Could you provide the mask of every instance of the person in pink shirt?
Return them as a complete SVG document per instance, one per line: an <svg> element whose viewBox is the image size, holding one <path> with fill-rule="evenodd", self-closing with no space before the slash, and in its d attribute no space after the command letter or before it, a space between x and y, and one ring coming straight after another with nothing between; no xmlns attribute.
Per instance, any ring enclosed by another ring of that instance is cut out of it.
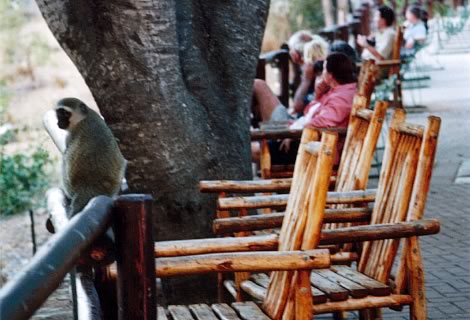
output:
<svg viewBox="0 0 470 320"><path fill-rule="evenodd" d="M255 97L258 102L258 107L263 121L290 121L290 128L299 129L306 127L326 128L333 127L347 127L352 106L353 99L356 92L356 81L354 65L348 57L341 53L332 53L325 59L321 79L317 83L315 90L315 99L307 105L304 111L304 115L298 119L294 120L265 83L255 81L255 86L265 85L266 88L257 88L253 91L257 93ZM294 163L298 146L294 145L290 139L286 139L282 141L274 141L270 144L271 156L273 163L279 164ZM339 163L339 155L342 149L343 141L338 144L338 152L336 162ZM258 157L255 151L254 160Z"/></svg>

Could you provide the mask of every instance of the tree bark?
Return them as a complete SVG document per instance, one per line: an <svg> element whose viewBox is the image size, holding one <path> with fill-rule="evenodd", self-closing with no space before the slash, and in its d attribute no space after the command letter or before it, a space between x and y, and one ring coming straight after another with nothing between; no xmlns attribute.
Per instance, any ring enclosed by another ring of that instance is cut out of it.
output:
<svg viewBox="0 0 470 320"><path fill-rule="evenodd" d="M128 162L126 178L131 192L152 194L155 200L153 208L156 239L163 240L208 237L215 210L215 198L198 192L198 182L202 179L238 179L250 177L249 99L270 0L211 1L171 0L140 1L136 0L111 1L71 0L37 0L40 10L57 40L75 64L87 83L103 116L117 138L122 152Z"/></svg>

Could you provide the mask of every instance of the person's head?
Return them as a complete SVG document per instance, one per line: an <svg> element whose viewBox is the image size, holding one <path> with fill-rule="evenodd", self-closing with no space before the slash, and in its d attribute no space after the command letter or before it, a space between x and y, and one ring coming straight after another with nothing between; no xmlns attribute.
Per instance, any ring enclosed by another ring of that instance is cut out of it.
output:
<svg viewBox="0 0 470 320"><path fill-rule="evenodd" d="M304 47L304 56L303 58L305 63L310 63L314 64L316 61L325 59L328 53L328 44L324 39L319 36L315 35L311 41L306 43Z"/></svg>
<svg viewBox="0 0 470 320"><path fill-rule="evenodd" d="M336 40L331 44L330 49L330 53L342 53L349 57L349 58L353 64L355 64L357 60L357 55L355 49L351 47L348 43L342 40Z"/></svg>
<svg viewBox="0 0 470 320"><path fill-rule="evenodd" d="M406 11L406 17L407 21L413 24L415 24L419 21L421 20L421 14L422 11L420 7L415 5L411 5L413 6L408 7Z"/></svg>
<svg viewBox="0 0 470 320"><path fill-rule="evenodd" d="M383 29L392 26L395 20L395 14L392 8L389 7L385 5L381 5L377 10L378 13L377 26L379 29Z"/></svg>
<svg viewBox="0 0 470 320"><path fill-rule="evenodd" d="M297 64L302 64L303 62L304 47L306 43L312 40L314 36L310 31L306 30L301 30L296 32L290 37L288 41L289 51L292 61Z"/></svg>
<svg viewBox="0 0 470 320"><path fill-rule="evenodd" d="M342 53L336 52L328 55L324 63L323 74L323 78L326 83L332 87L345 84L356 82L356 79L354 67L349 57Z"/></svg>

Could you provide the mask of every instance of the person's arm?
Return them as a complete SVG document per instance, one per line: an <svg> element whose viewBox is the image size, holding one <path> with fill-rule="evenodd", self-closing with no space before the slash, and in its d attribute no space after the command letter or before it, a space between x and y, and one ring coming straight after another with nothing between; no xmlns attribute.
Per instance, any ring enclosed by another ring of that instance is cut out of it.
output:
<svg viewBox="0 0 470 320"><path fill-rule="evenodd" d="M364 36L359 36L357 41L358 45L365 49L377 60L384 60L384 58L380 52L374 47L370 45L367 41L367 38Z"/></svg>
<svg viewBox="0 0 470 320"><path fill-rule="evenodd" d="M345 119L349 117L351 110L351 103L346 100L346 99L339 97L326 101L318 113L313 116L311 120L305 127L327 128L332 127L337 127L345 121Z"/></svg>
<svg viewBox="0 0 470 320"><path fill-rule="evenodd" d="M309 64L305 64L302 69L303 69L302 75L301 82L296 91L294 96L293 103L294 111L297 113L302 113L305 106L304 102L304 98L307 94L309 89L312 84L314 78L313 65Z"/></svg>
<svg viewBox="0 0 470 320"><path fill-rule="evenodd" d="M315 100L319 100L331 89L329 85L323 80L323 77L318 77L315 84Z"/></svg>

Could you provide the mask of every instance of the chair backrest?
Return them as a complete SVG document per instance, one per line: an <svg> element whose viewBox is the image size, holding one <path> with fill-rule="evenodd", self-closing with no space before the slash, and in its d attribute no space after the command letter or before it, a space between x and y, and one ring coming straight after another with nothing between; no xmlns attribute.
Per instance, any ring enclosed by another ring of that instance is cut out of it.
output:
<svg viewBox="0 0 470 320"><path fill-rule="evenodd" d="M403 41L403 27L399 25L396 28L396 32L393 45L392 52L391 60L400 60L400 54ZM389 70L388 71L388 75L391 76L399 73L400 71L400 67L399 65L397 66L391 66Z"/></svg>
<svg viewBox="0 0 470 320"><path fill-rule="evenodd" d="M408 219L418 219L422 217L426 197L429 187L434 156L436 149L436 143L431 142L436 140L439 132L440 118L429 116L426 127L405 123L405 111L401 109L396 109L390 125L379 183L377 190L377 195L371 218L371 224L394 223L404 221ZM359 264L358 270L382 282L387 284L399 244L399 240L382 240L365 243Z"/></svg>
<svg viewBox="0 0 470 320"><path fill-rule="evenodd" d="M362 63L358 77L357 91L356 96L367 98L366 99L365 107L367 108L369 105L372 93L374 91L378 76L379 70L374 60L367 60Z"/></svg>
<svg viewBox="0 0 470 320"><path fill-rule="evenodd" d="M363 189L367 188L369 173L372 163L377 143L388 106L388 103L383 101L377 101L374 110L367 109L362 106L366 99L357 98L362 101L354 104L349 123L348 130L339 168L336 179L335 187L335 191L344 192ZM324 229L335 229L339 227L347 227L351 223L329 223L324 225ZM342 208L347 207L347 205L336 205L335 208Z"/></svg>
<svg viewBox="0 0 470 320"><path fill-rule="evenodd" d="M376 145L381 131L385 116L388 107L388 103L383 101L377 101L374 110L364 108L365 99L356 96L356 100L361 100L354 103L350 118L346 139L344 146L339 168L335 187L335 191L349 191L366 188L368 180L369 172L371 166Z"/></svg>
<svg viewBox="0 0 470 320"><path fill-rule="evenodd" d="M279 251L298 250L303 250L315 248L319 242L327 193L334 160L336 144L338 138L336 133L328 132L322 132L321 142L300 143L294 174L294 180L292 184L288 203L279 238ZM263 305L264 310L274 319L278 319L283 313L288 300L290 290L292 290L291 281L297 272L272 272L266 298ZM319 136L319 132L313 129L304 129L303 139L311 135Z"/></svg>

